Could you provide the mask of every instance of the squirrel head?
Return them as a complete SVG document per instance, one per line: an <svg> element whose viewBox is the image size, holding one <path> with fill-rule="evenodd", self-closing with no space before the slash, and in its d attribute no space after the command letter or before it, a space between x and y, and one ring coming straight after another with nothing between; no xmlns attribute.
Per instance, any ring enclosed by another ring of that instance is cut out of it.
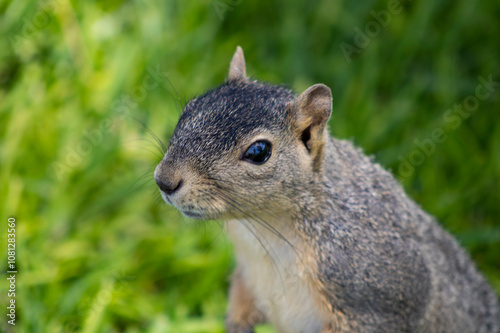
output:
<svg viewBox="0 0 500 333"><path fill-rule="evenodd" d="M313 85L299 96L283 87L265 84L246 77L246 68L242 49L238 47L231 61L228 80L218 87L189 101L186 105L171 138L168 150L155 171L155 179L166 202L174 205L186 216L201 219L237 219L269 212L288 211L293 208L293 199L308 189L313 183L322 181L324 152L328 136L326 128L332 106L331 90L323 84Z"/></svg>

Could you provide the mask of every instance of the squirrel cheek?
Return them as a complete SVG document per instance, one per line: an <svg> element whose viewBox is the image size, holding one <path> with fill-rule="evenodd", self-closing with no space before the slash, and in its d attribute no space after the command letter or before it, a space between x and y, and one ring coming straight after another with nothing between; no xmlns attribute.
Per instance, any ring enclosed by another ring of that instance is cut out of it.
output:
<svg viewBox="0 0 500 333"><path fill-rule="evenodd" d="M255 186L259 185L255 183L255 181L269 179L273 178L276 174L277 169L277 165L273 163L272 164L268 162L265 166L263 165L253 165L248 163L245 169L245 173L248 178L243 181L250 182L249 186Z"/></svg>
<svg viewBox="0 0 500 333"><path fill-rule="evenodd" d="M312 160L310 155L303 145L299 145L301 146L297 146L296 153L296 157L294 160L295 164L299 166L300 170L303 172L310 172L311 170Z"/></svg>

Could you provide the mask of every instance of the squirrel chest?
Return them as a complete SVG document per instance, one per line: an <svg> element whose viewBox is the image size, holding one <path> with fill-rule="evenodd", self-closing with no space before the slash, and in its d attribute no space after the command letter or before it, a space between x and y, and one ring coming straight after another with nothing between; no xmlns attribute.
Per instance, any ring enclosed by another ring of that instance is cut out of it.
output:
<svg viewBox="0 0 500 333"><path fill-rule="evenodd" d="M325 306L318 288L311 278L312 257L308 255L298 238L287 238L291 244L287 243L263 227L248 226L239 221L229 221L228 226L229 235L235 245L237 260L242 269L242 279L255 298L255 305L268 319L279 332L295 333L306 332L310 333L321 332L323 328L324 316L326 317Z"/></svg>

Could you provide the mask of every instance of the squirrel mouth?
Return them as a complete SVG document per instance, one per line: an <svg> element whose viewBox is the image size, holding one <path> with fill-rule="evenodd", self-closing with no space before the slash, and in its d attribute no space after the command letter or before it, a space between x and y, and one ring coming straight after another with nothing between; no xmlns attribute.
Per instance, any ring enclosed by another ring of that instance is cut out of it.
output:
<svg viewBox="0 0 500 333"><path fill-rule="evenodd" d="M182 214L186 216L186 217L193 218L199 220L214 220L220 218L220 215L214 212L204 211L203 211L182 210L181 209Z"/></svg>
<svg viewBox="0 0 500 333"><path fill-rule="evenodd" d="M201 214L189 211L182 211L183 214L189 217L197 218L201 218L202 216Z"/></svg>
<svg viewBox="0 0 500 333"><path fill-rule="evenodd" d="M208 217L204 214L198 212L190 211L181 211L185 216L196 219L203 220L208 219Z"/></svg>

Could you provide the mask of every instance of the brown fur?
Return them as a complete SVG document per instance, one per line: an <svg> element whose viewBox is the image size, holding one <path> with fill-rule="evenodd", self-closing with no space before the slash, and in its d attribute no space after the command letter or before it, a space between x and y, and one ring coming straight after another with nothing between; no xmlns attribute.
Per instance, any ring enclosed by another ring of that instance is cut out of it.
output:
<svg viewBox="0 0 500 333"><path fill-rule="evenodd" d="M229 295L229 303L227 316L226 320L228 329L228 333L235 333L247 330L251 330L256 325L265 321L265 316L261 311L257 309L254 296L248 287L240 269L237 269L233 274L231 280L231 285Z"/></svg>
<svg viewBox="0 0 500 333"><path fill-rule="evenodd" d="M220 219L226 221L229 235L234 244L237 266L232 282L226 327L229 333L251 333L256 324L267 320L281 333L345 333L398 332L421 333L500 333L500 312L496 295L475 267L470 258L450 235L439 226L435 220L410 199L392 176L348 141L337 140L328 136L327 123L333 106L330 89L322 84L312 86L299 96L281 87L264 84L247 78L242 49L238 48L231 62L228 82L187 103L171 139L168 151L156 170L155 178L166 201L174 205L186 215L199 219ZM257 141L269 141L271 153L265 163L254 163L241 157Z"/></svg>

